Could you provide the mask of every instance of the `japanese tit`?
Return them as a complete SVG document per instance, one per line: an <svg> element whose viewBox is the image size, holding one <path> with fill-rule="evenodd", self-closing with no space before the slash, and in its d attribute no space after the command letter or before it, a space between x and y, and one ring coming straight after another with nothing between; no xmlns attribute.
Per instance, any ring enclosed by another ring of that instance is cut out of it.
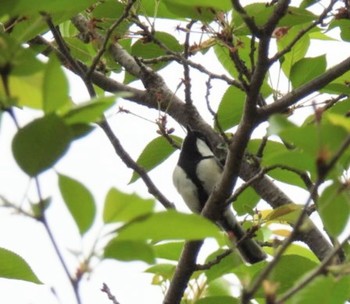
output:
<svg viewBox="0 0 350 304"><path fill-rule="evenodd" d="M222 166L215 157L211 148L205 137L199 132L188 130L188 133L183 142L179 159L176 167L173 173L173 182L177 190L191 211L195 213L200 213L214 188L214 187L221 177L222 171ZM245 261L252 264L264 260L266 255L256 241L246 236L246 232L236 219L229 205L223 215L221 220L217 224L229 234L234 236L239 251Z"/></svg>

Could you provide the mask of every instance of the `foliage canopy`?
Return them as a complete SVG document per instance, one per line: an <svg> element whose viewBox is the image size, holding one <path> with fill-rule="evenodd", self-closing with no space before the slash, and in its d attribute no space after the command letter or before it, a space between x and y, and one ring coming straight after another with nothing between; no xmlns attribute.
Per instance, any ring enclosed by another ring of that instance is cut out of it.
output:
<svg viewBox="0 0 350 304"><path fill-rule="evenodd" d="M9 115L17 129L9 150L37 193L38 200L33 202L28 193L24 203L11 200L5 190L0 195L0 208L11 208L21 215L39 221L45 228L73 289L77 303L82 303L79 286L94 269L95 260L142 261L149 265L146 272L153 274L153 283L164 289L164 303L249 303L253 299L260 303L343 303L350 298L348 262L348 222L350 211L350 184L349 173L350 151L350 57L339 59L330 57L322 47L335 43L345 50L350 39L350 8L347 1L295 1L282 0L267 2L188 0L51 0L37 0L35 6L24 0L3 0L0 7L0 116ZM43 196L40 178L45 171L53 171L58 162L67 154L96 128L100 128L106 135L117 156L133 173L129 183L142 180L152 197L147 199L112 188L106 194L101 216L92 190L75 178L57 172L57 187L83 241L92 232L95 224L100 223L107 232L95 236L95 244L87 256L78 252L84 261L71 270L67 265L50 227L47 211L61 200ZM181 137L174 135L176 123L203 132L211 143L218 159L226 159L224 175L200 216L175 211L172 199L151 180L149 172L161 166L181 145ZM254 265L245 265L228 239L213 222L223 211L227 200L244 220L244 226L262 245L271 259ZM159 111L153 125L158 135L147 144L135 161L124 148L125 143L117 137L118 131L110 127L110 110L144 116L145 107ZM0 248L0 277L42 283L30 268L30 264L10 249ZM67 70L81 79L91 99L79 104L71 98ZM213 238L216 244L200 265L197 259L206 238ZM306 195L306 201L285 192L285 185L296 187ZM135 114L117 105L120 99L140 106ZM32 110L36 117L23 125L17 117ZM240 281L239 295L231 289L229 273ZM202 118L202 111L207 111L213 121L211 125ZM102 289L113 300L111 291L106 284ZM317 224L309 217L314 214L320 217ZM3 122L0 132L5 133L8 127ZM258 128L260 135L251 135Z"/></svg>

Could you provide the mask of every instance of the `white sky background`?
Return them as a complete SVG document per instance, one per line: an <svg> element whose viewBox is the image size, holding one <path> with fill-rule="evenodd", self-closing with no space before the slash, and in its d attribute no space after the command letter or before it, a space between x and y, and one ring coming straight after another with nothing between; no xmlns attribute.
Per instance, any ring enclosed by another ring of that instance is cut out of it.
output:
<svg viewBox="0 0 350 304"><path fill-rule="evenodd" d="M13 280L0 279L0 303L56 304L60 302L50 293L50 287L54 286L61 303L75 303L73 294L46 233L41 224L21 216L14 215L0 207L0 247L6 248L21 255L30 265L36 274L46 285L42 286ZM100 218L105 195L112 186L126 192L135 192L144 197L150 197L145 186L139 181L131 185L127 185L132 173L119 159L102 131L96 127L94 132L72 144L67 154L55 167L56 171L76 179L83 183L93 194L97 203ZM143 262L123 263L108 260L97 266L90 279L83 279L81 286L82 304L98 303L103 304L111 304L105 294L100 291L103 282L107 283L121 304L146 302L161 303L163 296L159 287L150 285L152 276L142 273L149 266ZM53 196L53 202L47 212L48 220L65 259L73 273L78 261L68 250L79 251L82 246L87 253L102 224L100 219L82 245L78 232L59 195L56 172L51 170L39 176L44 196ZM37 201L37 196L29 179L19 168L12 157L11 148L11 140L16 131L12 122L6 114L2 116L0 132L0 193L13 202L19 203L24 202L28 188L30 200ZM109 121L124 147L135 160L149 141L157 136L156 125L128 114L116 113L117 107L109 113ZM182 210L187 210L172 184L171 174L178 157L178 152L149 174L159 189ZM192 72L191 77L194 82L192 86L192 98L207 121L211 123L211 117L206 108L204 95L206 77L202 77L199 73ZM348 55L342 47L342 53L337 42L326 41L317 45L312 51L312 57L326 52L328 62L332 65ZM183 76L182 69L173 65L161 72L170 88L174 91ZM158 116L157 111L138 106L128 102L118 101L117 105L123 105L126 109L155 121ZM71 77L71 95L75 103L89 99L82 82ZM225 90L220 81L214 81L210 98L215 108ZM37 112L17 110L16 114L21 126L25 125ZM193 60L208 64L207 69L218 72L218 66L214 60L208 60L207 56L200 55ZM160 22L156 22L156 30L169 30L173 33L177 22L170 26L168 20L166 27ZM177 136L185 136L180 126L169 118L168 127L175 127ZM183 97L183 87L176 94ZM296 198L294 193L293 200L300 199L304 201L301 197Z"/></svg>

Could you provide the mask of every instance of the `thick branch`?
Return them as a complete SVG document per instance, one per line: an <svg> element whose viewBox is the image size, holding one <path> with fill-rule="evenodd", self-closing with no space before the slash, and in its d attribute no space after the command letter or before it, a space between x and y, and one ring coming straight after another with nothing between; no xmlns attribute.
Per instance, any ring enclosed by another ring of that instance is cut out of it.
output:
<svg viewBox="0 0 350 304"><path fill-rule="evenodd" d="M346 72L350 70L350 56L348 58L337 64L321 75L315 78L301 87L297 88L285 95L281 98L275 102L269 105L263 107L257 110L261 120L262 121L266 120L269 116L275 113L279 113L285 111L287 108L296 103L303 98L309 95L314 92L319 90L329 83L342 75Z"/></svg>
<svg viewBox="0 0 350 304"><path fill-rule="evenodd" d="M180 303L184 292L193 273L196 269L196 259L199 251L204 241L192 241L185 244L185 245L175 272L174 276L164 299L163 304L175 304Z"/></svg>

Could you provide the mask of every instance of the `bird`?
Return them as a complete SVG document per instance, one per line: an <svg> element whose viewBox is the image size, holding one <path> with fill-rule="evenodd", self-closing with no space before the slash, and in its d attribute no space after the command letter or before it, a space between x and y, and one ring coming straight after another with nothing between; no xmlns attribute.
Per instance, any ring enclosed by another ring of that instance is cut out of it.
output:
<svg viewBox="0 0 350 304"><path fill-rule="evenodd" d="M175 187L190 210L194 213L201 213L203 208L215 186L220 179L223 171L223 166L215 156L211 147L205 136L201 132L192 130L189 128L186 136L183 141L179 158L176 166L173 172L173 182ZM217 223L221 228L227 232L229 236L234 236L235 243L240 254L246 262L253 264L262 261L266 259L266 254L255 240L251 238L240 224L236 218L230 205L229 206L224 210L222 218Z"/></svg>

